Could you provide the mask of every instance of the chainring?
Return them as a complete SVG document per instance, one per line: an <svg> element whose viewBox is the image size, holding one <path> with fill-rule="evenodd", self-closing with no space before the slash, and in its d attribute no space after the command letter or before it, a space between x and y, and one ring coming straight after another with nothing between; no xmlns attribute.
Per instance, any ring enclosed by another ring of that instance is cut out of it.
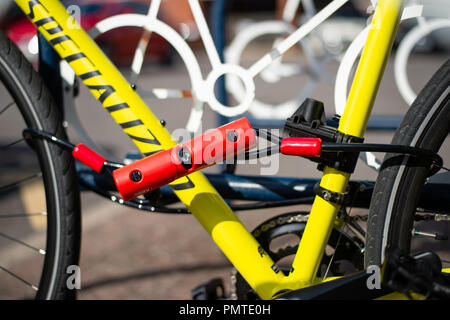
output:
<svg viewBox="0 0 450 320"><path fill-rule="evenodd" d="M279 215L266 220L255 228L252 233L261 246L276 263L284 263L284 265L279 265L281 271L286 275L290 272L290 264L286 265L288 258L295 255L307 221L309 214L308 212L292 212ZM364 259L363 252L364 244L360 237L348 233L334 227L331 234L317 274L318 277L323 277L326 272L327 276L340 276L362 270L364 265ZM255 300L259 298L255 291L251 288L239 272L234 267L231 277L231 299L244 300ZM282 243L273 249L273 244L276 239L283 240L281 237L289 236L289 243Z"/></svg>

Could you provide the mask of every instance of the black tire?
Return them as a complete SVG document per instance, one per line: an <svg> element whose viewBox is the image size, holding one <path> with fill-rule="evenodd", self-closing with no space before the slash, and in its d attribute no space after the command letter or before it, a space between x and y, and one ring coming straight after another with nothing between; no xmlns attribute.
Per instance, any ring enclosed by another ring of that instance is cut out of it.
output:
<svg viewBox="0 0 450 320"><path fill-rule="evenodd" d="M411 248L412 232L418 201L423 186L427 178L430 162L416 157L410 157L393 154L387 154L381 167L372 198L369 213L366 240L365 266L374 265L380 265L384 259L384 252L387 247L409 253ZM448 60L433 76L420 93L408 111L400 126L394 134L392 144L414 146L430 150L438 153L449 132L450 124L450 60ZM449 166L447 165L444 158L444 166Z"/></svg>
<svg viewBox="0 0 450 320"><path fill-rule="evenodd" d="M47 211L46 251L36 297L38 299L60 299L75 298L75 291L67 289L67 280L70 274L66 273L69 265L78 265L79 261L81 223L80 212L80 196L74 161L70 153L48 142L36 140L31 144L38 159L45 191ZM0 31L0 80L15 102L25 123L29 127L49 132L63 139L68 139L62 126L62 119L49 91L31 65L13 43L6 37L4 33Z"/></svg>

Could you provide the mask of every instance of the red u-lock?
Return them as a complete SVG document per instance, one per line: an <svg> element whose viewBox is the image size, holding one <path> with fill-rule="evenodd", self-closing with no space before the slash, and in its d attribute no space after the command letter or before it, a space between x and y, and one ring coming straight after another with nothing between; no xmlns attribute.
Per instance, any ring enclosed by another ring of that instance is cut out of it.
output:
<svg viewBox="0 0 450 320"><path fill-rule="evenodd" d="M230 157L234 157L252 148L256 145L256 138L255 133L246 117L209 131L185 143L176 146L172 148L155 154L113 171L113 175L116 186L119 192L125 201L129 200L165 185L177 179L199 170L223 161Z"/></svg>

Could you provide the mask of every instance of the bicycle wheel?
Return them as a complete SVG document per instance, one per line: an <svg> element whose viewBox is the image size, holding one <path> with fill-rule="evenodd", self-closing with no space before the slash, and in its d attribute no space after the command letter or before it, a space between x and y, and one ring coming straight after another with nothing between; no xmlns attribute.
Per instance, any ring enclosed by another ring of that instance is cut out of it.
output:
<svg viewBox="0 0 450 320"><path fill-rule="evenodd" d="M0 298L15 299L31 298L44 299L54 299L75 298L75 291L68 287L70 274L67 266L78 265L80 242L80 208L79 189L73 159L69 153L46 141L34 140L27 144L22 136L22 130L28 127L49 132L61 138L66 138L61 122L61 117L48 90L36 72L18 49L4 34L0 31L0 95L1 99L0 116L1 139L0 152L0 270Z"/></svg>
<svg viewBox="0 0 450 320"><path fill-rule="evenodd" d="M442 260L447 264L449 250L448 241L431 239L430 235L437 231L449 235L448 217L450 212L447 201L427 201L429 205L424 205L419 198L426 182L438 182L443 183L440 191L443 195L448 194L448 169L443 169L435 175L428 178L429 161L415 157L387 154L382 165L373 194L369 213L366 242L365 266L381 264L384 258L384 252L387 247L396 248L412 254L431 249L440 254ZM419 94L406 115L401 125L395 133L392 143L396 144L414 146L431 150L438 153L444 160L444 168L448 166L449 153L450 103L450 60L448 60L434 75ZM427 220L425 216L434 220L445 220L443 222L419 222L419 220ZM432 228L425 233L421 232L423 228ZM439 215L442 219L436 219Z"/></svg>

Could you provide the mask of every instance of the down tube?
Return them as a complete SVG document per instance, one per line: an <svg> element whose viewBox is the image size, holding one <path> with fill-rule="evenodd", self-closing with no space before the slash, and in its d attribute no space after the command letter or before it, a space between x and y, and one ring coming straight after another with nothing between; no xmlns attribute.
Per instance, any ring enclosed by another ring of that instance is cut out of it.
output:
<svg viewBox="0 0 450 320"><path fill-rule="evenodd" d="M344 112L339 122L338 131L344 134L363 138L367 124L391 48L395 37L404 3L400 0L379 0L369 32L368 36L355 76ZM336 215L340 209L339 205L326 201L320 197L316 197L295 258L293 262L293 270L290 278L306 285L316 282L316 275L321 259L330 234L335 222ZM340 193L345 193L347 187L350 174L326 167L320 184L324 189Z"/></svg>
<svg viewBox="0 0 450 320"><path fill-rule="evenodd" d="M173 147L175 143L168 132L144 102L130 86L120 73L91 38L79 27L59 1L53 0L14 0L63 59L67 61L91 92L132 140L145 156ZM272 297L277 286L283 279L282 273L272 270L274 263L267 254L260 254L258 243L243 225L202 173L194 173L171 184L172 189L198 220L232 263L262 298L267 299Z"/></svg>

